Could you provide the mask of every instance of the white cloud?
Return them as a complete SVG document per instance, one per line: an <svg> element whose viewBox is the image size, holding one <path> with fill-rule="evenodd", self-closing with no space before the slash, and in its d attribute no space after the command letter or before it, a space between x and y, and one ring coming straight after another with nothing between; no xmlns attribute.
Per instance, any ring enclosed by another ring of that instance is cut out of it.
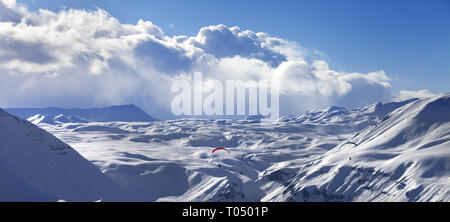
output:
<svg viewBox="0 0 450 222"><path fill-rule="evenodd" d="M194 36L166 36L160 28L148 21L141 20L134 24L123 24L102 9L91 11L70 9L57 12L42 10L32 12L10 0L0 0L0 92L0 106L96 106L125 103L135 103L157 117L161 117L170 110L170 85L171 79L200 70L206 78L212 78L224 81L228 79L256 80L275 79L281 84L281 114L297 113L308 109L333 105L342 105L353 107L389 99L391 87L387 75L382 71L365 74L359 73L342 73L330 69L325 61L319 60L307 62L308 51L297 43L258 32L220 25L204 27ZM324 54L314 48L313 53Z"/></svg>
<svg viewBox="0 0 450 222"><path fill-rule="evenodd" d="M394 101L404 101L409 99L418 98L426 98L435 96L437 95L433 93L428 90L424 89L425 90L412 91L402 90L395 96Z"/></svg>

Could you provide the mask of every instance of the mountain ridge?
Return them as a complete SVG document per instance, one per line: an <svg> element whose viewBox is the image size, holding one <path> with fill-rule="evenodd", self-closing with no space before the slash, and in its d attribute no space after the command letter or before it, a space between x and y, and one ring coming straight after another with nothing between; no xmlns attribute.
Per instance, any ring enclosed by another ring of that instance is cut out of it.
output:
<svg viewBox="0 0 450 222"><path fill-rule="evenodd" d="M312 167L300 166L295 176L291 178L283 188L266 196L264 200L287 201L425 201L450 201L450 185L448 181L450 174L450 156L449 152L450 142L450 93L431 98L414 100L399 107L386 115L383 119L359 132L347 140L353 144L348 145L344 142L325 153L319 158L309 163Z"/></svg>
<svg viewBox="0 0 450 222"><path fill-rule="evenodd" d="M0 175L2 175L2 183L0 183L0 201L86 201L107 200L111 201L123 199L120 193L120 189L115 183L102 173L99 169L86 159L70 146L60 140L53 135L29 122L8 113L0 108Z"/></svg>
<svg viewBox="0 0 450 222"><path fill-rule="evenodd" d="M53 124L60 122L109 122L113 121L134 122L149 122L157 120L135 105L131 104L126 105L118 105L106 107L94 108L62 108L58 107L36 108L6 108L5 111L24 119L30 119L33 123L37 124L41 122Z"/></svg>
<svg viewBox="0 0 450 222"><path fill-rule="evenodd" d="M133 201L446 201L450 200L450 164L449 146L450 141L450 93L434 97L390 103L377 103L359 109L347 110L337 107L313 111L293 117L284 117L272 125L261 125L258 121L242 120L181 119L152 122L101 122L46 124L39 125L70 145L122 188L122 193ZM0 159L0 174L10 175L13 168L5 168L4 160ZM26 187L26 177L16 177L14 173L9 179ZM2 122L0 117L0 135L9 133L3 141L14 137L12 132L2 129ZM226 147L231 151L210 153L214 147ZM40 140L39 133L29 133L29 137ZM56 152L65 152L56 146ZM30 195L37 195L30 191Z"/></svg>

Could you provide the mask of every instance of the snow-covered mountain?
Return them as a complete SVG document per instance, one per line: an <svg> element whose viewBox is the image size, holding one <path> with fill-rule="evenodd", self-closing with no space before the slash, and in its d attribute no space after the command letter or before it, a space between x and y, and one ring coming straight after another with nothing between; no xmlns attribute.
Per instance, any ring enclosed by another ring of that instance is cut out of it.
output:
<svg viewBox="0 0 450 222"><path fill-rule="evenodd" d="M25 120L23 120L0 109L0 174L1 178L0 189L0 201L56 201L60 200L73 201L119 200L123 198L119 187L96 167L68 145L58 139L44 130Z"/></svg>
<svg viewBox="0 0 450 222"><path fill-rule="evenodd" d="M450 201L450 93L433 98L410 100L398 103L380 103L353 110L336 107L308 112L294 117L283 117L274 125L260 124L259 118L248 118L244 120L231 120L182 119L163 121L141 122L60 122L56 124L47 124L41 121L38 125L57 136L94 164L110 179L119 186L127 200L142 201L385 201ZM215 147L226 147L230 152L223 151L211 152Z"/></svg>
<svg viewBox="0 0 450 222"><path fill-rule="evenodd" d="M54 124L63 123L75 123L98 122L109 122L113 121L134 122L142 122L155 121L156 119L152 117L135 105L121 105L115 106L101 108L83 109L68 109L55 107L43 108L9 108L4 110L21 118L26 119L35 124L42 123Z"/></svg>
<svg viewBox="0 0 450 222"><path fill-rule="evenodd" d="M442 96L410 102L389 113L378 123L370 126L356 134L341 145L335 147L317 159L301 165L292 177L283 186L267 195L263 200L288 201L444 201L450 201L450 94ZM275 164L264 173L266 178L273 173L287 170Z"/></svg>
<svg viewBox="0 0 450 222"><path fill-rule="evenodd" d="M400 107L410 103L418 99L411 99L406 101L398 102L378 103L367 106L360 109L348 110L342 107L338 107L334 106L328 108L324 110L315 110L308 112L303 113L294 117L282 117L281 121L285 122L296 123L309 123L327 125L340 125L350 127L352 127L352 130L362 130L368 126L376 123L386 116L389 113Z"/></svg>

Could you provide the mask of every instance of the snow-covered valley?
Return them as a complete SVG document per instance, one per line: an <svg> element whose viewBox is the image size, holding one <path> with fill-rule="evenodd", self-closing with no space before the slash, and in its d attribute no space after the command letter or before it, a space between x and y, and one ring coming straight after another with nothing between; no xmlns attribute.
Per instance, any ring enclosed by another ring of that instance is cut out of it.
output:
<svg viewBox="0 0 450 222"><path fill-rule="evenodd" d="M56 114L49 118L43 113L27 113L31 121L58 138L56 138L28 122L23 121L4 112L0 113L0 171L7 176L0 190L0 200L35 200L54 201L58 200L75 201L115 200L128 201L450 201L450 93L431 98L379 104L353 110L336 107L308 112L295 116L283 117L274 125L260 124L259 119L229 120L184 119L162 121L135 122L125 121L80 121L76 114L64 119ZM215 147L225 147L231 152L219 151L212 153ZM51 147L64 147L57 150Z"/></svg>

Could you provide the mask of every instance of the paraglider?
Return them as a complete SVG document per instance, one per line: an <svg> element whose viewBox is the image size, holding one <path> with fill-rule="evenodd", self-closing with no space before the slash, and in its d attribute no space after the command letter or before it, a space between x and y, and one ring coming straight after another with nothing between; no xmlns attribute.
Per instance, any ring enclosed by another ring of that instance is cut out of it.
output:
<svg viewBox="0 0 450 222"><path fill-rule="evenodd" d="M228 152L230 155L230 151L228 149L219 147L220 148L216 148L211 152L213 153L219 150L224 150Z"/></svg>
<svg viewBox="0 0 450 222"><path fill-rule="evenodd" d="M354 145L354 147L358 146L359 145L353 142L347 142L343 144L337 149L340 150L344 145L351 144L349 145Z"/></svg>
<svg viewBox="0 0 450 222"><path fill-rule="evenodd" d="M216 156L217 155L213 155L211 156L211 160L209 162L216 166L220 167L222 166L221 161L222 157L221 159L220 155ZM229 150L225 148L219 147L218 148L214 148L211 153L211 154L213 154L217 151L223 150L224 151L228 152L228 154L231 154Z"/></svg>

